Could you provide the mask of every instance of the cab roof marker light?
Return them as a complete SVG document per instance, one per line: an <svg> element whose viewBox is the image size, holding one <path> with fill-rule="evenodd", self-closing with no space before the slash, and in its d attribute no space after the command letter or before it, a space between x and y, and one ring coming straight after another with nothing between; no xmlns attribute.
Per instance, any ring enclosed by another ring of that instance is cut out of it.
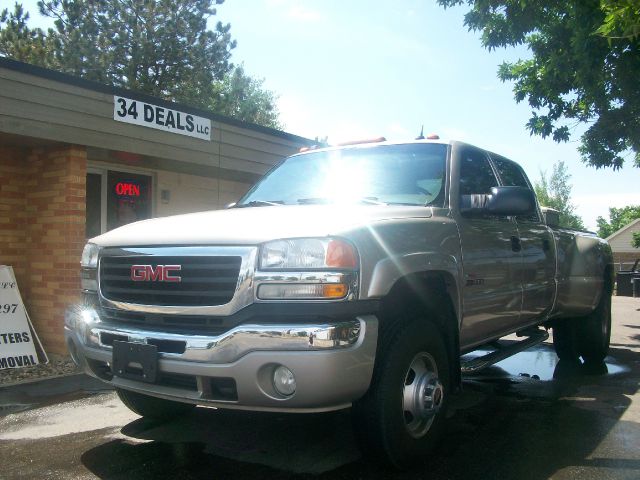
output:
<svg viewBox="0 0 640 480"><path fill-rule="evenodd" d="M439 140L440 138L441 137L437 134L431 133L426 136L426 139L431 140Z"/></svg>

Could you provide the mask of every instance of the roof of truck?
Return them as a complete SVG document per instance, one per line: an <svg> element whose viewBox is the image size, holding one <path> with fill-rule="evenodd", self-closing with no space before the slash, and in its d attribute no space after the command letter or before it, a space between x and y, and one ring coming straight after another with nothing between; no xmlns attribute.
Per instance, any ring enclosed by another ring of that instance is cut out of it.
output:
<svg viewBox="0 0 640 480"><path fill-rule="evenodd" d="M339 145L317 148L312 148L301 152L298 154L304 154L314 152L333 151L337 150L350 149L369 148L379 146L399 145L416 144L461 144L465 143L456 140L434 139L425 139L421 140L413 140L391 141L386 140L382 141L373 141L363 140L362 142Z"/></svg>

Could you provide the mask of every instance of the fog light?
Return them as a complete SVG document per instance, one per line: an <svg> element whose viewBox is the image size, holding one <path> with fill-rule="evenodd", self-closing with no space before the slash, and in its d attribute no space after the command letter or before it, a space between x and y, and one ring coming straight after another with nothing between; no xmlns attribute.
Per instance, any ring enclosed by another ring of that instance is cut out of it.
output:
<svg viewBox="0 0 640 480"><path fill-rule="evenodd" d="M295 393L296 387L296 383L295 378L292 372L286 367L281 365L277 367L274 371L273 378L273 384L276 391L282 395L289 396Z"/></svg>

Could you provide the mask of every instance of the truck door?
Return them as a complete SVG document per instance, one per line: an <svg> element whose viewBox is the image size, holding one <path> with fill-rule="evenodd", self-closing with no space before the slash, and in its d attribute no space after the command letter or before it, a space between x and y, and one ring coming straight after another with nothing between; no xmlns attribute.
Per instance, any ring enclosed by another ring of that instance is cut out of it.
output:
<svg viewBox="0 0 640 480"><path fill-rule="evenodd" d="M517 216L516 220L520 241L522 259L519 276L522 280L523 290L522 323L540 317L552 306L556 288L555 282L556 264L555 244L550 230L542 220L540 212L536 211L533 215L525 216ZM532 188L522 168L514 162L495 154L490 154L497 172L503 185L512 186L519 186Z"/></svg>
<svg viewBox="0 0 640 480"><path fill-rule="evenodd" d="M521 262L518 240L518 233L515 221L507 216L461 214L458 206L462 195L489 194L491 188L500 185L485 151L466 146L462 146L455 150L452 174L452 179L459 178L458 185L452 185L452 210L458 224L461 239L463 278L462 282L463 296L463 316L460 341L463 348L478 345L490 338L505 332L519 321L522 299L522 286L518 274Z"/></svg>

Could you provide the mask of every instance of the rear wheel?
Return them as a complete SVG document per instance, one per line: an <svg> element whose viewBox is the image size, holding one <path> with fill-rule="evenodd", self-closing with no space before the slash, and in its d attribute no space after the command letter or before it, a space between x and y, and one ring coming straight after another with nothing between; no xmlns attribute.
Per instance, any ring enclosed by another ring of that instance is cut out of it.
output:
<svg viewBox="0 0 640 480"><path fill-rule="evenodd" d="M578 361L580 355L578 350L577 335L577 323L582 319L576 319L573 318L569 319L558 319L553 327L553 344L557 355L560 360L569 361Z"/></svg>
<svg viewBox="0 0 640 480"><path fill-rule="evenodd" d="M578 348L581 355L586 363L602 363L607 355L609 350L611 330L611 293L605 290L603 293L598 305L594 311L583 318L578 333Z"/></svg>
<svg viewBox="0 0 640 480"><path fill-rule="evenodd" d="M116 388L116 392L122 402L133 412L146 418L155 419L169 419L183 415L193 410L196 405L166 400L118 388Z"/></svg>
<svg viewBox="0 0 640 480"><path fill-rule="evenodd" d="M444 426L450 379L447 353L441 334L436 326L422 319L413 319L385 332L385 344L381 346L371 386L367 394L354 405L354 418L356 431L363 453L370 454L377 460L384 460L398 468L408 468L419 457L423 456L435 446Z"/></svg>
<svg viewBox="0 0 640 480"><path fill-rule="evenodd" d="M596 308L588 315L578 318L557 320L553 328L553 340L558 359L576 361L581 356L585 362L593 364L602 363L608 353L611 333L611 292L605 289Z"/></svg>

